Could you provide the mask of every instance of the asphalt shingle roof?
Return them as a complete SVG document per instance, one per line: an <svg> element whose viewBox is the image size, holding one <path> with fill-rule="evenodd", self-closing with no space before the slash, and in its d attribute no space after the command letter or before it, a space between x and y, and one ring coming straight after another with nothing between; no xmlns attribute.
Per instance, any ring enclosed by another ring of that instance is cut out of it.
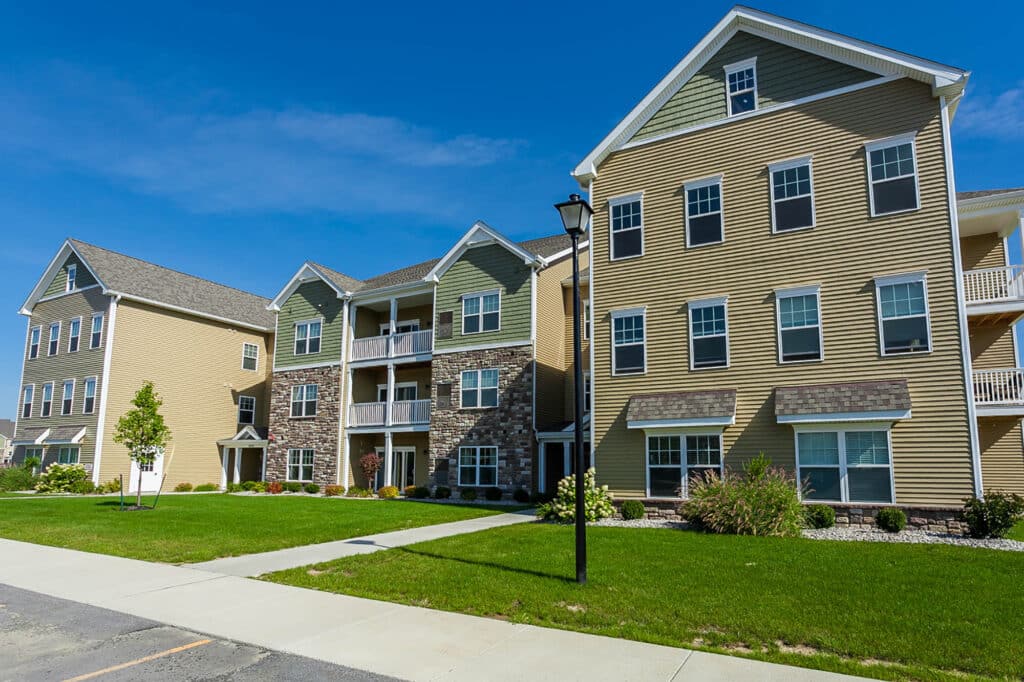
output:
<svg viewBox="0 0 1024 682"><path fill-rule="evenodd" d="M964 200L990 196L1024 191L1024 188L1011 188L1007 189L998 189L971 191L957 192L957 200Z"/></svg>
<svg viewBox="0 0 1024 682"><path fill-rule="evenodd" d="M8 438L12 438L14 431L14 427L15 425L13 421L8 419L0 419L0 434Z"/></svg>
<svg viewBox="0 0 1024 682"><path fill-rule="evenodd" d="M775 406L776 416L788 416L858 412L903 411L911 409L911 400L906 379L893 379L872 381L781 387L775 388Z"/></svg>
<svg viewBox="0 0 1024 682"><path fill-rule="evenodd" d="M678 392L640 395L631 396L627 410L627 421L665 421L687 419L714 418L729 417L735 415L736 393L734 389Z"/></svg>

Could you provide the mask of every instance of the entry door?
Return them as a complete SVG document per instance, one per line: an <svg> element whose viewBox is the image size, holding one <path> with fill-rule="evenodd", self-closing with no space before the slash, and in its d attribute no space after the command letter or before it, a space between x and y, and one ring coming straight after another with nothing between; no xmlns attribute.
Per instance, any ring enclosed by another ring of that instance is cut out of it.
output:
<svg viewBox="0 0 1024 682"><path fill-rule="evenodd" d="M143 492L155 492L159 487L162 475L163 457L163 453L159 453L155 458L153 462L147 465L143 465L141 481ZM137 492L139 483L139 464L132 460L129 487L129 492Z"/></svg>
<svg viewBox="0 0 1024 682"><path fill-rule="evenodd" d="M393 447L392 474L393 484L401 490L408 486L414 485L415 475L415 448ZM379 489L385 485L384 466L378 471L375 478L375 487ZM378 448L377 453L382 459L385 457L383 448Z"/></svg>
<svg viewBox="0 0 1024 682"><path fill-rule="evenodd" d="M544 443L545 453L544 490L547 493L554 493L557 489L557 484L566 474L565 460L564 456L565 450L565 444L555 441Z"/></svg>

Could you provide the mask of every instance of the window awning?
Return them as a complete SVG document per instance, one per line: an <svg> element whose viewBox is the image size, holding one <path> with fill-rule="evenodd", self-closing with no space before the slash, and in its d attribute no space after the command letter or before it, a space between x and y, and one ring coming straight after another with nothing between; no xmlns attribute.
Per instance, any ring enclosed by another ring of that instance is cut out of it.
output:
<svg viewBox="0 0 1024 682"><path fill-rule="evenodd" d="M13 445L73 445L81 443L87 432L87 426L73 426L41 427L30 427L19 430L19 437L13 441Z"/></svg>
<svg viewBox="0 0 1024 682"><path fill-rule="evenodd" d="M537 429L537 437L538 441L570 442L574 440L575 428L575 422L561 422L560 424L548 425ZM589 440L590 417L589 413L583 416L581 422L584 433L584 438Z"/></svg>
<svg viewBox="0 0 1024 682"><path fill-rule="evenodd" d="M637 429L709 427L723 428L735 423L736 389L679 392L641 395L632 396L627 409L627 429Z"/></svg>
<svg viewBox="0 0 1024 682"><path fill-rule="evenodd" d="M247 425L232 437L216 441L218 445L227 447L242 448L264 448L268 446L268 431L266 427L259 428Z"/></svg>
<svg viewBox="0 0 1024 682"><path fill-rule="evenodd" d="M857 382L781 387L775 388L775 407L777 422L781 424L797 424L874 421L892 421L911 418L911 401L907 381L903 379L891 379Z"/></svg>

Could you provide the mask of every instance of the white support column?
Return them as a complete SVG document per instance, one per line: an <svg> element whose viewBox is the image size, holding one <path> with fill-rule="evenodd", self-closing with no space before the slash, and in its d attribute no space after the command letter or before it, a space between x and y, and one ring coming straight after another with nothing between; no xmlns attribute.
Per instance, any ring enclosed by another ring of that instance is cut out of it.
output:
<svg viewBox="0 0 1024 682"><path fill-rule="evenodd" d="M349 486L348 484L350 475L350 465L351 447L350 442L351 436L346 433L343 439L343 450L342 473L342 477L340 483L344 488L347 493Z"/></svg>
<svg viewBox="0 0 1024 682"><path fill-rule="evenodd" d="M232 482L236 484L240 482L240 463L242 452L242 448L234 448L234 454L233 477Z"/></svg>
<svg viewBox="0 0 1024 682"><path fill-rule="evenodd" d="M394 398L395 380L395 367L393 363L389 363L388 368L386 396L386 407L385 422L386 426L392 426L392 414Z"/></svg>
<svg viewBox="0 0 1024 682"><path fill-rule="evenodd" d="M266 481L266 474L267 452L267 448L265 445L262 450L261 478L259 479L262 481Z"/></svg>
<svg viewBox="0 0 1024 682"><path fill-rule="evenodd" d="M220 486L222 489L226 488L228 473L228 458L229 448L225 446L221 447L222 453L222 466Z"/></svg>
<svg viewBox="0 0 1024 682"><path fill-rule="evenodd" d="M389 431L385 433L385 450L384 465L385 471L384 482L386 486L394 485L393 480L393 473L392 469L393 465L393 452L392 433Z"/></svg>
<svg viewBox="0 0 1024 682"><path fill-rule="evenodd" d="M397 328L398 304L397 298L390 298L390 312L389 325L390 333L394 334Z"/></svg>

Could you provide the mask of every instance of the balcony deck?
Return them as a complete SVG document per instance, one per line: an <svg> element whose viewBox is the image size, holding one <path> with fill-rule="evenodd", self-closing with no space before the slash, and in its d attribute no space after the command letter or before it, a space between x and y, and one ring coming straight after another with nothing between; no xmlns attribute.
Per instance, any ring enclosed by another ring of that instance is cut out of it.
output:
<svg viewBox="0 0 1024 682"><path fill-rule="evenodd" d="M973 391L977 415L981 417L988 416L1024 416L1024 368L974 370L973 375Z"/></svg>
<svg viewBox="0 0 1024 682"><path fill-rule="evenodd" d="M368 364L392 359L424 360L430 358L432 353L433 329L424 330L387 335L359 338L353 339L350 355L350 362Z"/></svg>
<svg viewBox="0 0 1024 682"><path fill-rule="evenodd" d="M1011 266L964 271L964 285L967 313L974 321L986 324L1006 322L1011 323L1024 314L1024 265L1009 265Z"/></svg>
<svg viewBox="0 0 1024 682"><path fill-rule="evenodd" d="M354 403L350 405L348 419L348 428L352 429L404 427L429 427L431 402L430 399L394 401L391 404L390 424L388 420L387 402Z"/></svg>

